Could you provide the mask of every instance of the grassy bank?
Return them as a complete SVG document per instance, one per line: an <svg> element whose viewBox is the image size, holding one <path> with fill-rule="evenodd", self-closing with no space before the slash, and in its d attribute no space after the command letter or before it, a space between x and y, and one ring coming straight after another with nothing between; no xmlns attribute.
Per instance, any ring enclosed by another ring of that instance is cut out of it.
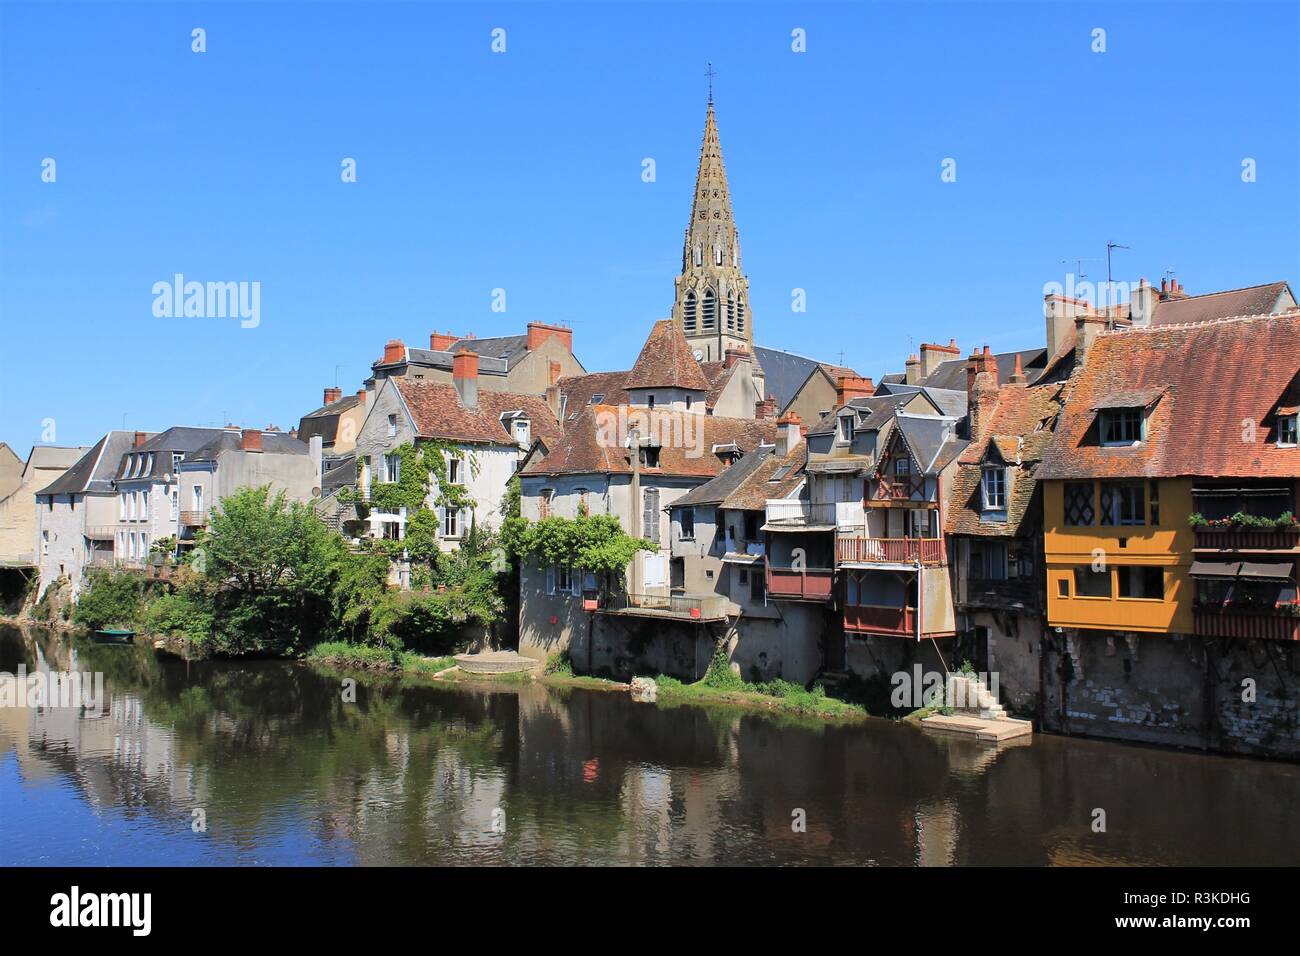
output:
<svg viewBox="0 0 1300 956"><path fill-rule="evenodd" d="M360 669L431 676L456 665L452 656L432 658L423 656L411 651L399 652L386 647L342 642L325 642L315 646L305 655L305 659L312 662L342 669Z"/></svg>

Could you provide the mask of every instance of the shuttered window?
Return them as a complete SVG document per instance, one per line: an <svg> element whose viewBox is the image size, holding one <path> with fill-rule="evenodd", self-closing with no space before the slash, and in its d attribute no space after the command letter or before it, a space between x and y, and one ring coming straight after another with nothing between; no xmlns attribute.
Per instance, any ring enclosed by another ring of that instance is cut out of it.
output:
<svg viewBox="0 0 1300 956"><path fill-rule="evenodd" d="M643 536L657 545L660 541L659 528L659 488L654 488L644 489L643 496L644 511L643 518Z"/></svg>

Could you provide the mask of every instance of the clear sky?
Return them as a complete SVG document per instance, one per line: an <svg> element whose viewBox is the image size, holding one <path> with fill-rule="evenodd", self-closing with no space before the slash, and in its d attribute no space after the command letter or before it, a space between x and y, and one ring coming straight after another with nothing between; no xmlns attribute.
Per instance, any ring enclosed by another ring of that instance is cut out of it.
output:
<svg viewBox="0 0 1300 956"><path fill-rule="evenodd" d="M24 4L2 1L0 16L0 437L25 453L53 418L57 444L91 443L106 429L221 423L292 426L334 382L355 391L390 337L425 346L432 329L487 335L519 333L531 319L572 325L577 355L590 371L629 367L653 320L669 314L704 122L707 61L714 64L717 111L759 344L849 363L868 376L898 369L921 340L1009 349L1042 345L1042 287L1078 269L1104 279L1107 239L1132 247L1115 253L1116 279L1153 279L1171 267L1192 294L1300 276L1300 21L1295 3L608 3ZM156 318L152 286L179 273L196 281L260 282L260 324L244 329L236 318ZM356 159L357 183L341 182L341 162ZM206 53L191 52L193 28L206 29ZM807 312L791 312L794 288L806 289ZM492 29L505 29L506 53L492 53ZM494 288L506 290L506 313L491 311ZM656 160L656 182L642 182L643 158ZM806 30L806 53L791 51L795 28ZM956 159L956 182L940 181L946 158ZM1105 29L1105 53L1093 53L1093 29ZM1256 182L1241 181L1245 158L1255 160ZM44 159L55 159L55 182L42 181Z"/></svg>

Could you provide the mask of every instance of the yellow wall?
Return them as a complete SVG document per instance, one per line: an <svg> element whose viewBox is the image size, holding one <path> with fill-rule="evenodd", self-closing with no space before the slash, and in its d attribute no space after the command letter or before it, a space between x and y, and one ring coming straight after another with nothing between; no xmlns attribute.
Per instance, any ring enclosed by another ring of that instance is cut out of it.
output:
<svg viewBox="0 0 1300 956"><path fill-rule="evenodd" d="M1045 556L1047 565L1048 621L1051 626L1157 633L1190 633L1193 628L1192 608L1195 588L1188 572L1192 559L1194 533L1186 521L1192 510L1191 479L1165 479L1159 481L1159 524L1136 526L1067 526L1064 522L1064 481L1044 481ZM1120 598L1116 568L1125 565L1163 567L1164 600ZM1074 567L1090 567L1100 554L1111 577L1111 598L1075 596ZM1069 581L1069 597L1061 597L1059 581ZM1150 521L1150 492L1145 498ZM1094 481L1094 496L1098 496L1098 482Z"/></svg>

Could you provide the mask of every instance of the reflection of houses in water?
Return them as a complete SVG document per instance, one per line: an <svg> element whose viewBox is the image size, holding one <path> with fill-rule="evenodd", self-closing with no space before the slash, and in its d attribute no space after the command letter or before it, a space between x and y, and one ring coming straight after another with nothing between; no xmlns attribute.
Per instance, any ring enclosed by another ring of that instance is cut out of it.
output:
<svg viewBox="0 0 1300 956"><path fill-rule="evenodd" d="M179 803L187 810L199 801L193 774L176 775L175 735L172 730L148 721L139 696L106 690L97 709L88 709L78 701L70 706L58 706L60 700L76 700L72 695L62 696L71 673L80 673L82 666L75 648L52 642L50 655L60 666L53 668L40 643L33 642L37 669L25 679L29 684L43 679L50 689L45 706L28 707L26 692L16 698L21 706L0 709L0 751L13 749L23 781L30 783L68 779L81 791L90 806L97 809L146 806L168 809Z"/></svg>

